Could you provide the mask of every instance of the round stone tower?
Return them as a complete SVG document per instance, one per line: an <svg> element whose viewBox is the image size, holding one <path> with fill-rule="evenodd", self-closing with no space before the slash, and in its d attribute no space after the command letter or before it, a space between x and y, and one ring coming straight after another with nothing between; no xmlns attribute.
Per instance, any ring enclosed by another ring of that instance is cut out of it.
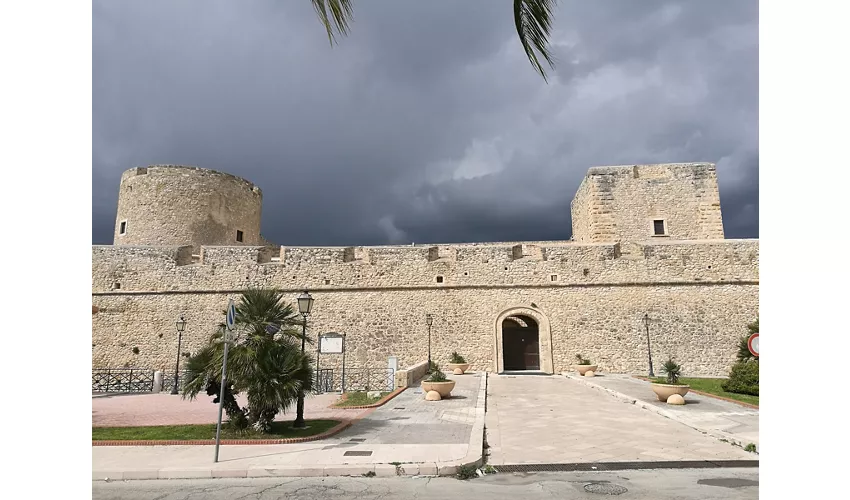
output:
<svg viewBox="0 0 850 500"><path fill-rule="evenodd" d="M196 251L203 245L215 246L261 245L260 228L262 197L261 190L249 181L232 175L195 167L163 165L128 169L121 177L114 240L115 245L165 246L180 245L192 245Z"/></svg>

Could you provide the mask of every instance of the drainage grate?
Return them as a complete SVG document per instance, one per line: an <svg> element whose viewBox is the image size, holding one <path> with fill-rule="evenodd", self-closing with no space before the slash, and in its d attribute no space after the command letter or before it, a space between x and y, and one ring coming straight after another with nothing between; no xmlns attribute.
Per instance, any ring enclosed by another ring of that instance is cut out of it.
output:
<svg viewBox="0 0 850 500"><path fill-rule="evenodd" d="M618 495L628 492L627 488L622 486L606 482L595 482L584 486L585 492L609 495Z"/></svg>
<svg viewBox="0 0 850 500"><path fill-rule="evenodd" d="M404 420L409 419L411 418L406 416L404 417L394 417L387 419L390 420Z"/></svg>
<svg viewBox="0 0 850 500"><path fill-rule="evenodd" d="M391 408L394 410L405 410L405 407L394 407L396 408Z"/></svg>
<svg viewBox="0 0 850 500"><path fill-rule="evenodd" d="M647 469L677 469L700 468L734 468L759 467L759 460L729 460L727 461L658 461L587 463L543 464L522 464L500 465L493 467L499 472L556 472L634 470Z"/></svg>
<svg viewBox="0 0 850 500"><path fill-rule="evenodd" d="M344 456L371 456L372 452L373 451L348 451L344 453Z"/></svg>
<svg viewBox="0 0 850 500"><path fill-rule="evenodd" d="M363 438L353 438L348 441L352 442L363 442L367 439Z"/></svg>

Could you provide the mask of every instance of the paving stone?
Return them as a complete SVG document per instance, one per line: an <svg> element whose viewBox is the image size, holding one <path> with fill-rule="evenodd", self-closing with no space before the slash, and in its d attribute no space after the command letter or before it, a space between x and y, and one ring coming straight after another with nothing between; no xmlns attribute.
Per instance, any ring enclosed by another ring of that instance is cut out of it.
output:
<svg viewBox="0 0 850 500"><path fill-rule="evenodd" d="M740 459L754 459L751 454L699 432L683 424L631 405L623 405L614 397L576 381L560 377L518 376L509 378L491 375L489 379L488 415L487 422L491 464L518 463L580 463L600 461ZM498 427L497 434L491 431ZM605 377L594 377L599 381Z"/></svg>

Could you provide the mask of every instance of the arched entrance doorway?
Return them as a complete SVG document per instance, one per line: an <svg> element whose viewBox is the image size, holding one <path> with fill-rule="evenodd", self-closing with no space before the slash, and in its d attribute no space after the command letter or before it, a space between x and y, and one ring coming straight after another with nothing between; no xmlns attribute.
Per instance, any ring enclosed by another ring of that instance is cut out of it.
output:
<svg viewBox="0 0 850 500"><path fill-rule="evenodd" d="M516 306L505 310L495 318L494 327L494 350L495 372L500 373L506 371L537 371L553 374L552 336L549 320L543 312L537 308L530 308L522 306Z"/></svg>
<svg viewBox="0 0 850 500"><path fill-rule="evenodd" d="M504 371L540 370L540 357L539 328L537 323L532 317L521 315L514 315L504 319L502 325L502 346Z"/></svg>

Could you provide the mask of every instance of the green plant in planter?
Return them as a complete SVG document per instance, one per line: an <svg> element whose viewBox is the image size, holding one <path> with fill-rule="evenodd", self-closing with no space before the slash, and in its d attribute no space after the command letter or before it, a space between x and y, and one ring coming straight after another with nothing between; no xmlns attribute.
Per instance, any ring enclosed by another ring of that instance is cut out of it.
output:
<svg viewBox="0 0 850 500"><path fill-rule="evenodd" d="M444 373L437 367L431 374L431 376L425 382L446 382L447 379Z"/></svg>
<svg viewBox="0 0 850 500"><path fill-rule="evenodd" d="M668 358L665 362L662 367L662 371L666 374L666 379L664 383L671 385L685 385L679 383L679 379L681 374L681 365L674 362L672 358Z"/></svg>
<svg viewBox="0 0 850 500"><path fill-rule="evenodd" d="M454 364L466 364L466 361L464 357L460 355L456 352L453 352L451 356L451 363Z"/></svg>
<svg viewBox="0 0 850 500"><path fill-rule="evenodd" d="M434 371L439 369L437 365L434 361L430 361L429 363L429 367L427 373L429 374L434 372Z"/></svg>
<svg viewBox="0 0 850 500"><path fill-rule="evenodd" d="M589 359L585 359L581 354L576 354L576 360L578 365L591 365L591 361Z"/></svg>

